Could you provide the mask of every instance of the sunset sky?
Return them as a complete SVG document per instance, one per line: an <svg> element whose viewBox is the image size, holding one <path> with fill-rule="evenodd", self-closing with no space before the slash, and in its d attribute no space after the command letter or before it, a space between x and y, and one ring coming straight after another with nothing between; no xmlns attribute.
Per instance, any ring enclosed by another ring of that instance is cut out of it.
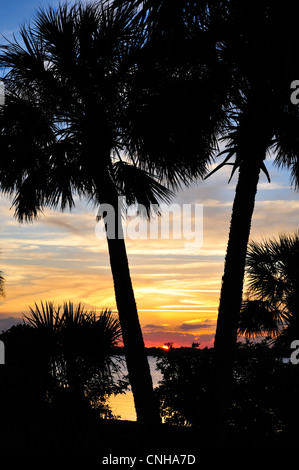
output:
<svg viewBox="0 0 299 470"><path fill-rule="evenodd" d="M162 346L164 342L172 341L176 347L183 345L190 346L194 340L202 346L212 345L216 322L220 286L236 180L236 175L228 185L229 168L221 170L203 183L181 191L173 201L182 204L203 204L203 243L201 247L186 248L184 239L126 240L132 278L146 346ZM50 300L61 303L67 300L84 303L89 308L100 310L108 306L115 311L115 300L106 244L105 240L97 238L95 231L96 223L95 219L96 209L79 200L73 213L46 212L40 220L30 225L20 225L14 218L10 200L2 196L0 200L1 224L0 229L0 268L4 274L6 295L0 305L0 329L8 327L36 302ZM264 175L261 177L254 216L251 237L256 240L277 236L283 232L293 232L298 229L299 194L290 188L288 174L273 167L270 158L267 164L271 177L270 185ZM57 5L56 1L47 0L43 2L2 0L0 4L0 33L11 39L13 32L18 32L18 24L31 17L38 5Z"/></svg>

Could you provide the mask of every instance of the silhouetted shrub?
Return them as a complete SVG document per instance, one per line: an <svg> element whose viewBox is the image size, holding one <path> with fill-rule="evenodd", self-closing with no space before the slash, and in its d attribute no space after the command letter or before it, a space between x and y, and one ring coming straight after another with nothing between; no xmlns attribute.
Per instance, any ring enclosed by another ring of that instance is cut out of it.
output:
<svg viewBox="0 0 299 470"><path fill-rule="evenodd" d="M284 360L289 352L268 345L267 340L259 343L247 341L246 343L238 343L234 372L233 385L227 422L227 429L235 433L247 433L252 436L272 439L282 434L291 436L297 423L299 412L299 371L298 366ZM172 349L163 355L158 361L158 367L163 376L161 383L156 392L160 402L162 415L167 423L177 425L198 425L204 427L209 425L209 412L211 404L211 366L213 349L202 349L181 348Z"/></svg>
<svg viewBox="0 0 299 470"><path fill-rule="evenodd" d="M157 360L157 368L161 371L163 378L156 392L160 402L161 414L166 423L180 425L190 425L205 419L206 408L205 405L207 398L211 369L211 352L207 349L202 350L194 348L172 348Z"/></svg>
<svg viewBox="0 0 299 470"><path fill-rule="evenodd" d="M111 395L124 392L128 384L121 375L117 381L121 359L112 353L120 337L120 329L118 321L110 311L106 310L97 315L93 312L86 311L81 305L65 304L62 309L50 303L35 307L27 318L28 322L14 326L1 334L0 339L5 343L6 363L0 369L0 409L2 414L10 415L38 414L46 407L53 407L67 413L85 413L92 409L96 410L98 416L113 417L107 402L107 398Z"/></svg>

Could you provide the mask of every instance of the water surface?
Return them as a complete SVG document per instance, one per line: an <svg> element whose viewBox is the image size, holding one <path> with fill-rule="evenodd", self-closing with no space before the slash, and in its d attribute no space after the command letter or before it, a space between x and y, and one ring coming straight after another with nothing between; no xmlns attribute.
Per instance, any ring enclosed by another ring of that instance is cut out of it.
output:
<svg viewBox="0 0 299 470"><path fill-rule="evenodd" d="M116 396L112 396L109 400L109 403L112 410L113 414L120 416L120 419L127 420L136 421L136 415L135 411L132 391L130 389L124 394L120 394ZM148 359L152 377L153 385L155 388L162 377L161 372L156 370L156 364L157 358L149 355ZM123 366L123 370L125 374L127 374L127 370L125 366Z"/></svg>

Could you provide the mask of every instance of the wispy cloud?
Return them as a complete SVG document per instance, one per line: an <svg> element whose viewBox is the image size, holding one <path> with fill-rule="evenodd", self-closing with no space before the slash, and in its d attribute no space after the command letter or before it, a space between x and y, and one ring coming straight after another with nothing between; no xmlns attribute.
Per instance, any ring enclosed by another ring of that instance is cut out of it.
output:
<svg viewBox="0 0 299 470"><path fill-rule="evenodd" d="M194 320L186 321L180 325L179 326L178 328L181 330L187 331L192 330L199 330L203 329L210 328L210 329L215 327L215 323L213 323L209 320L202 320L198 319L200 320Z"/></svg>
<svg viewBox="0 0 299 470"><path fill-rule="evenodd" d="M227 186L227 171L205 181L204 185L199 184L179 193L176 199L181 203L202 203L204 208L203 245L200 249L191 253L184 249L183 240L126 240L133 284L146 344L151 345L172 341L177 345L191 345L193 341L204 344L212 344L216 320L235 185L235 180ZM6 277L6 297L1 302L1 309L5 318L18 317L37 301L43 300L83 302L98 309L109 307L116 311L114 292L106 241L98 239L95 234L95 213L85 203L79 204L74 212L63 214L49 210L37 223L20 225L13 217L9 199L0 198L0 224L0 268ZM276 236L281 232L290 232L298 229L299 195L289 189L287 175L275 170L272 174L271 192L265 180L261 179L253 220L251 238L257 239Z"/></svg>
<svg viewBox="0 0 299 470"><path fill-rule="evenodd" d="M164 325L163 325L148 324L143 326L143 329L147 330L151 330L155 331L160 330L165 330L166 326Z"/></svg>

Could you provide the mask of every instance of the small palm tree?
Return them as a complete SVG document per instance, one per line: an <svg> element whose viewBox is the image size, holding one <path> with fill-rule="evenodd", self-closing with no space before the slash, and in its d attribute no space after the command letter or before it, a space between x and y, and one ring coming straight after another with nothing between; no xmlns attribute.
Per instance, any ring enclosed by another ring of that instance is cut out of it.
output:
<svg viewBox="0 0 299 470"><path fill-rule="evenodd" d="M250 243L247 256L247 274L248 286L247 293L248 299L244 302L239 323L239 334L245 334L245 336L253 336L268 335L275 339L276 343L290 345L292 340L297 339L299 332L299 275L298 271L299 255L299 232L292 235L281 235L277 238L266 240L260 243L254 242Z"/></svg>
<svg viewBox="0 0 299 470"><path fill-rule="evenodd" d="M120 358L114 354L114 348L118 345L121 338L121 327L118 319L109 309L104 309L98 314L93 311L89 311L81 304L75 305L71 302L66 302L62 305L56 305L52 302L41 302L40 305L36 304L24 318L28 324L37 331L43 351L37 351L38 355L43 352L47 360L50 374L54 381L55 386L49 386L49 393L53 401L58 396L63 395L63 389L68 392L68 396L76 399L78 403L84 403L87 399L94 404L99 400L103 404L105 396L122 389L116 385L113 375L120 371Z"/></svg>
<svg viewBox="0 0 299 470"><path fill-rule="evenodd" d="M45 207L65 209L74 207L76 197L88 198L96 205L108 204L115 210L115 220L118 225L121 218L118 196L127 197L129 203L137 202L145 205L149 216L151 203L157 204L162 200L168 201L172 194L133 159L124 158L122 154L127 144L125 137L128 87L134 68L134 55L144 40L142 30L133 24L131 8L127 6L118 9L106 8L100 3L78 4L72 6L61 5L56 9L40 10L36 16L33 24L22 27L20 32L22 45L15 40L1 47L0 66L6 69L7 73L3 80L6 88L6 100L0 118L0 151L3 156L0 167L1 191L12 196L16 215L20 221L31 221L41 214ZM129 375L135 402L137 419L146 423L160 422L131 280L125 244L122 236L114 238L107 233L108 250Z"/></svg>

